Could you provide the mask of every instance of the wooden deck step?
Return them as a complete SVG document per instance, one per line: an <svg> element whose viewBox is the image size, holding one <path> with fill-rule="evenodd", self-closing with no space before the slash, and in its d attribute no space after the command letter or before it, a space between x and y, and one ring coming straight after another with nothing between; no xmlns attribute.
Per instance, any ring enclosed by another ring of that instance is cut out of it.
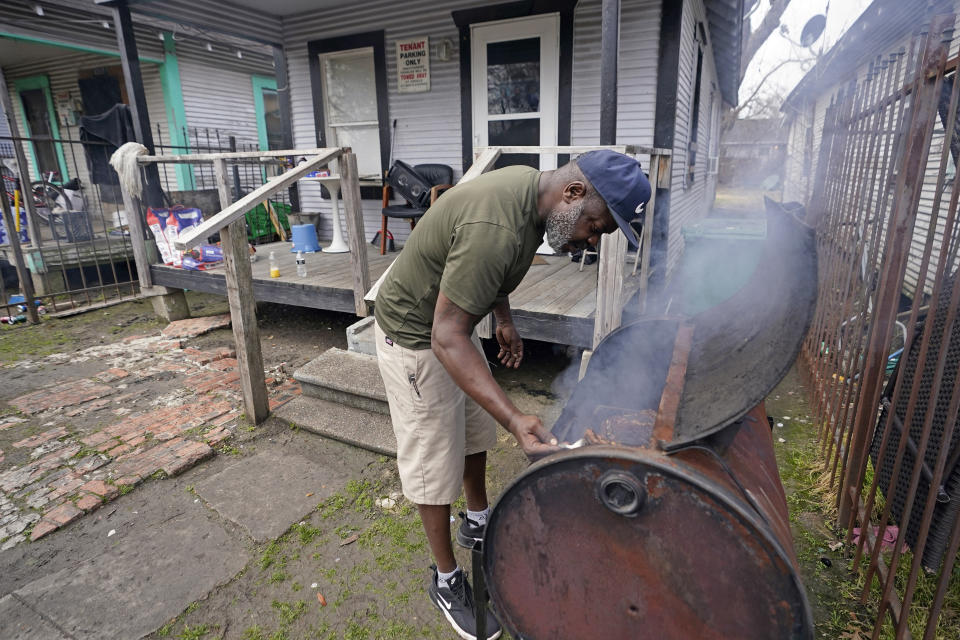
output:
<svg viewBox="0 0 960 640"><path fill-rule="evenodd" d="M303 394L311 397L389 416L389 410L385 391L378 367L376 357L333 347L294 372L294 378L301 383Z"/></svg>

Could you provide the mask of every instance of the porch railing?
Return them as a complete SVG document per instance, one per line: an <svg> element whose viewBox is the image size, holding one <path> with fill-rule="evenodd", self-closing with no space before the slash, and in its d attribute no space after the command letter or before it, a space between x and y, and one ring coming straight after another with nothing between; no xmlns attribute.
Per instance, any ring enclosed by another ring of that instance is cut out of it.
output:
<svg viewBox="0 0 960 640"><path fill-rule="evenodd" d="M258 326L256 320L252 273L248 253L245 214L290 186L308 173L339 158L342 194L349 238L356 314L363 316L368 314L364 294L370 287L356 158L348 147L312 149L147 155L136 158L141 168L153 165L195 165L211 168L222 210L198 225L184 230L175 243L175 248L182 251L196 246L215 233L219 233L223 250L227 293L246 413L256 423L263 422L269 412ZM234 198L227 164L279 164L288 157L305 158L304 162L271 179L243 196L239 187ZM141 289L162 294L162 288L155 288L152 281L143 216L131 216L134 255L138 265L145 265L138 272ZM141 207L132 194L124 190L123 197L128 210L140 212Z"/></svg>

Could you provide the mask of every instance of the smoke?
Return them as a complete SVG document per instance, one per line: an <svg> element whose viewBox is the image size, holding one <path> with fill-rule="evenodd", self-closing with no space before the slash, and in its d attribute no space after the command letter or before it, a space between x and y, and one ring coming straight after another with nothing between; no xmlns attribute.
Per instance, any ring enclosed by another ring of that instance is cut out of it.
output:
<svg viewBox="0 0 960 640"><path fill-rule="evenodd" d="M628 312L634 303L628 303L621 328L610 334L594 351L585 377L575 386L552 433L569 443L582 437L588 428L620 443L643 432L647 412L658 410L679 329L686 324L694 327L680 409L677 415L677 439L689 439L729 423L760 402L791 367L812 315L816 292L816 263L812 232L791 214L779 211L768 216L768 237L764 238L764 215L759 210L751 220L706 219L710 223L689 235L682 263L667 289L642 317ZM557 387L566 385L580 372L578 360L558 380ZM620 418L615 426L610 419L618 410ZM563 388L556 388L557 396L563 396ZM669 318L663 315L669 305Z"/></svg>

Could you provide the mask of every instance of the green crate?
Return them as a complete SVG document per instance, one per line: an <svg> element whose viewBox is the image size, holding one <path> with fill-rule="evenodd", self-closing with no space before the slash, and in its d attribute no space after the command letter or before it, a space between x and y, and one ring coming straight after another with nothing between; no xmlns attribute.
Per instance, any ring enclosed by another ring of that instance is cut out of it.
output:
<svg viewBox="0 0 960 640"><path fill-rule="evenodd" d="M264 205L260 204L246 214L246 219L248 226L248 240L256 244L273 241L276 235L268 213ZM289 234L290 230L288 215L291 210L290 205L271 201L271 206L276 214L281 227Z"/></svg>

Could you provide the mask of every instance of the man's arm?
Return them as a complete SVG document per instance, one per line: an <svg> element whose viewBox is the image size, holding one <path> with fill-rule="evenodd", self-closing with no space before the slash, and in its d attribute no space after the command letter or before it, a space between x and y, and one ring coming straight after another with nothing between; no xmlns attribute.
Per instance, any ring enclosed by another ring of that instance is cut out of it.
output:
<svg viewBox="0 0 960 640"><path fill-rule="evenodd" d="M514 435L528 457L538 457L558 450L555 438L546 430L538 417L521 413L494 380L482 355L471 341L472 332L480 317L465 312L440 291L436 304L431 339L432 349L444 367L459 387L510 432Z"/></svg>

